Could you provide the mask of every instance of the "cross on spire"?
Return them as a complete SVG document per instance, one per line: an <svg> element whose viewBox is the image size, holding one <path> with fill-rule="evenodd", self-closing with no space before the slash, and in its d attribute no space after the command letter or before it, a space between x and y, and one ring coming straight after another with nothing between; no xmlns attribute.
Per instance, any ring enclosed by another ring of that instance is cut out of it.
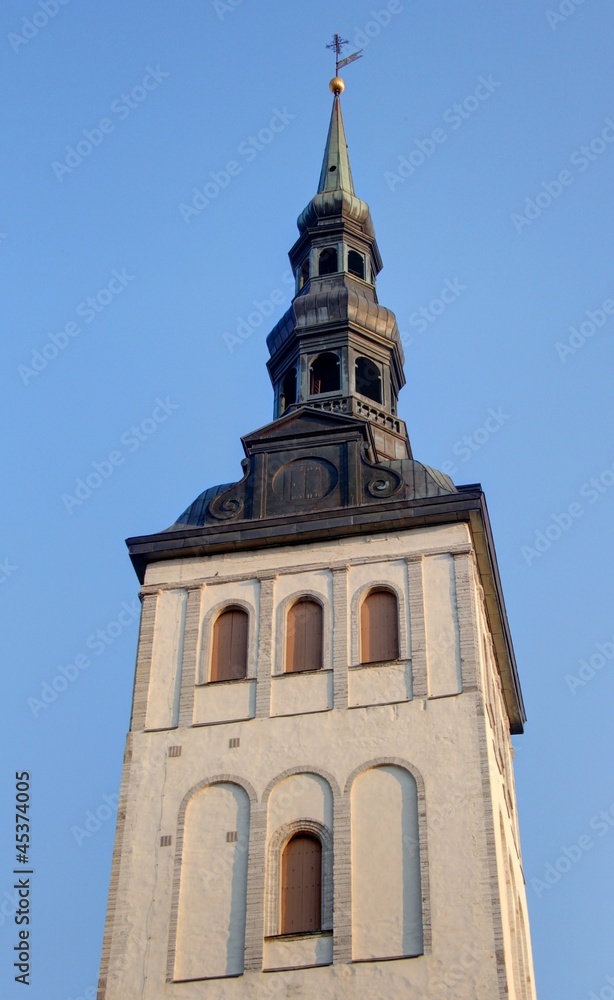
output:
<svg viewBox="0 0 614 1000"><path fill-rule="evenodd" d="M342 39L340 35L335 33L331 42L325 47L335 52L335 62L336 60L335 76L338 76L340 69L362 56L364 50L360 50L352 55L343 59L340 59L341 54L344 47L349 44L348 40Z"/></svg>
<svg viewBox="0 0 614 1000"><path fill-rule="evenodd" d="M325 47L335 52L336 60L336 65L335 74L337 77L339 70L340 56L344 47L349 44L348 40L342 39L339 34L335 33L331 42Z"/></svg>

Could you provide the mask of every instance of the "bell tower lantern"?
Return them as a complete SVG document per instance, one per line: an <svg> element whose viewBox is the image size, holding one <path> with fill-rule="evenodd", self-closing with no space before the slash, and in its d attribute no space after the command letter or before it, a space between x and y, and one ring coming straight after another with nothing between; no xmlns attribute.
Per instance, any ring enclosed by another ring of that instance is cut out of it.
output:
<svg viewBox="0 0 614 1000"><path fill-rule="evenodd" d="M298 218L299 237L288 255L296 281L296 295L290 308L266 338L271 357L267 365L275 392L274 417L280 417L292 407L302 406L360 417L372 425L378 458L393 459L412 458L405 423L397 418L397 399L405 380L403 370L404 356L394 314L377 301L376 280L382 264L368 204L355 195L341 108L339 78L334 79L335 89L332 112L317 192Z"/></svg>

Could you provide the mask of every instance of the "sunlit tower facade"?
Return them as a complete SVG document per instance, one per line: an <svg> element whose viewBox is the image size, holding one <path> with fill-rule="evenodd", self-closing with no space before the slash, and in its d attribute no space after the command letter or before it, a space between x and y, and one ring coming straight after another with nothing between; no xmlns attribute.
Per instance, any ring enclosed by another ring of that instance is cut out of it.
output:
<svg viewBox="0 0 614 1000"><path fill-rule="evenodd" d="M291 306L267 337L275 419L245 437L242 479L205 490L168 530L127 541L141 586L142 612L130 730L127 739L98 1000L193 1000L282 997L366 1000L406 996L421 1000L533 1000L535 995L513 776L511 734L523 732L525 716L485 499L480 486L455 486L449 477L415 460L396 404L405 380L403 351L394 313L377 302L376 281L382 264L368 205L355 194L341 112L342 80L332 80L333 107L317 192L298 218L299 237L288 255L297 286Z"/></svg>

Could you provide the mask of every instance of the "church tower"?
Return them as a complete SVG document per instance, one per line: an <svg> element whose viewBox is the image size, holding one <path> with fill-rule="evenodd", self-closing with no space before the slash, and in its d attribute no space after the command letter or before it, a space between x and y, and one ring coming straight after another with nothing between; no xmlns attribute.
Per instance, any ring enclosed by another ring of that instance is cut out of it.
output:
<svg viewBox="0 0 614 1000"><path fill-rule="evenodd" d="M394 314L378 302L376 280L382 265L368 205L355 195L341 112L342 80L332 80L333 108L317 193L298 218L299 236L289 255L297 287L291 306L267 337L275 419L244 438L243 477L237 482L206 489L167 531L127 540L141 586L142 612L130 730L127 739L98 998L106 1000L267 1000L278 997L366 1000L407 997L417 1000L535 1000L509 734L523 732L524 710L484 495L478 485L462 486L414 459L396 401L404 382L402 346Z"/></svg>

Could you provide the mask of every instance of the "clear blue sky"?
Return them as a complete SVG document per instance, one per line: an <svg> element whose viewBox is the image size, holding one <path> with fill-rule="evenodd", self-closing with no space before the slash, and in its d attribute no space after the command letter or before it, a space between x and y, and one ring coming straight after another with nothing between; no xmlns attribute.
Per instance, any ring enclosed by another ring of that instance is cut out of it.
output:
<svg viewBox="0 0 614 1000"><path fill-rule="evenodd" d="M286 253L296 237L295 218L316 189L330 108L331 57L324 47L335 30L366 51L345 73L344 114L357 193L370 203L385 267L377 291L405 334L407 384L399 404L419 460L450 470L458 483L481 482L486 491L529 719L525 736L514 739L525 868L540 1000L589 1000L613 977L614 825L597 817L614 805L611 728L614 693L614 443L612 439L614 98L611 85L614 12L606 0L554 3L420 0L291 4L277 0L168 0L48 3L16 0L1 7L5 195L0 212L3 290L5 506L0 541L4 703L0 891L0 979L3 997L22 996L11 967L15 928L10 917L13 771L32 771L35 882L32 999L76 1000L96 983L114 832L114 816L83 838L88 812L106 816L118 786L130 705L137 631L133 607L138 588L123 538L164 528L207 486L240 478L241 435L269 421L272 411L264 335L289 302ZM67 687L44 709L31 701L63 674ZM95 472L98 462L100 485L74 503L77 482ZM570 869L546 889L538 881L555 865ZM444 311L437 301L447 282L457 291ZM233 345L240 320L252 335Z"/></svg>

